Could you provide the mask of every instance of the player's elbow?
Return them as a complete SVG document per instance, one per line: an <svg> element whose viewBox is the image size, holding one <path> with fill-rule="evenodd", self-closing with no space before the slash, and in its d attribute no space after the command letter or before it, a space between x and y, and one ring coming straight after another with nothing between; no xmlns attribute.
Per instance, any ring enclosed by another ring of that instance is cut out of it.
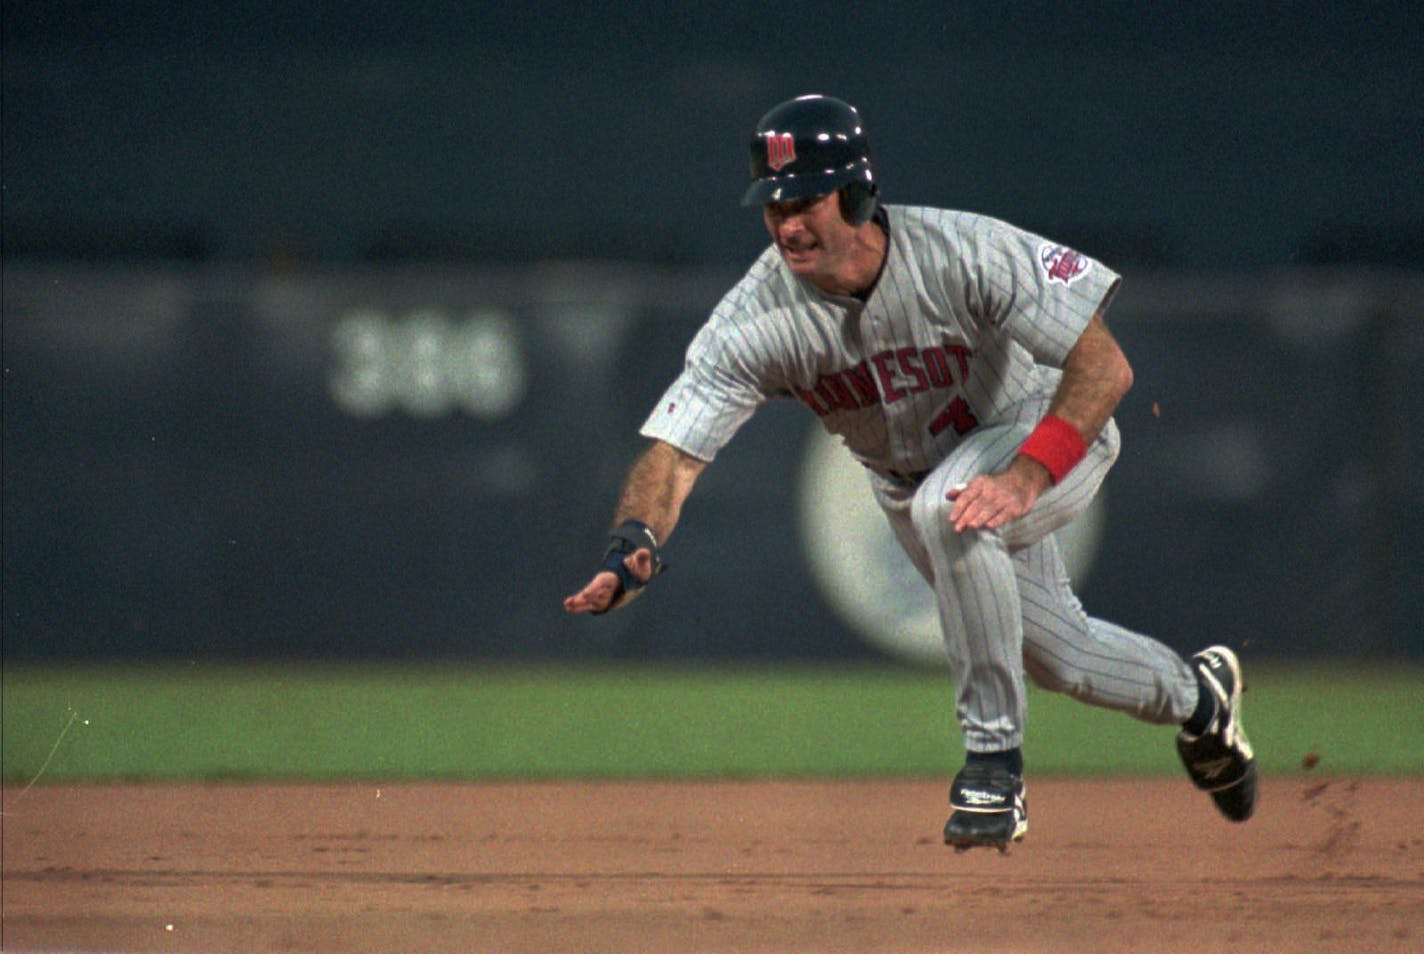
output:
<svg viewBox="0 0 1424 954"><path fill-rule="evenodd" d="M1130 362L1117 342L1105 334L1103 340L1104 346L1100 348L1097 355L1096 368L1098 374L1105 384L1107 390L1119 400L1130 390L1134 382L1134 374Z"/></svg>
<svg viewBox="0 0 1424 954"><path fill-rule="evenodd" d="M1134 372L1126 357L1119 351L1117 360L1115 364L1113 376L1114 388L1120 400L1130 390L1134 382Z"/></svg>
<svg viewBox="0 0 1424 954"><path fill-rule="evenodd" d="M1092 381L1094 390L1110 401L1114 407L1131 388L1134 382L1133 369L1121 351L1116 348L1112 348L1095 356L1093 360L1083 366L1084 378Z"/></svg>

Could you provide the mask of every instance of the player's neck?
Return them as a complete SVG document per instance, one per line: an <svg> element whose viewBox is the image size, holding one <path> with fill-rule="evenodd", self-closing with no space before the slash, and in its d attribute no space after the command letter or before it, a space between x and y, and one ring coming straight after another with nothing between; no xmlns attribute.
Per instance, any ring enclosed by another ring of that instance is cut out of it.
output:
<svg viewBox="0 0 1424 954"><path fill-rule="evenodd" d="M879 223L873 221L865 223L857 228L847 252L835 270L828 275L810 277L811 282L824 292L836 296L866 299L873 290L885 263L888 252L888 235Z"/></svg>

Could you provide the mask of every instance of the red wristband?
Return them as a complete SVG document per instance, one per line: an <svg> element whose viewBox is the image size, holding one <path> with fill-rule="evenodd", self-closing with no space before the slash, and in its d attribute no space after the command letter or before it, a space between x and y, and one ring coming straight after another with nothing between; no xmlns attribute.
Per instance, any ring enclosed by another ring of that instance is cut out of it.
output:
<svg viewBox="0 0 1424 954"><path fill-rule="evenodd" d="M1074 426L1062 418L1055 415L1047 415L1037 426L1020 448L1020 452L1043 465L1048 471L1053 484L1057 484L1086 454L1087 446L1082 436Z"/></svg>

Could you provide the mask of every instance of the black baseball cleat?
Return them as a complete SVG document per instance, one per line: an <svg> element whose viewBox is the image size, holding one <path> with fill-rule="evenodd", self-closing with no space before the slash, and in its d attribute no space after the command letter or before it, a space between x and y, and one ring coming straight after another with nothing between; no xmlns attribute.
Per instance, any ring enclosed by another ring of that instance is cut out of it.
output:
<svg viewBox="0 0 1424 954"><path fill-rule="evenodd" d="M1003 767L977 762L968 762L955 777L950 792L950 803L953 810L944 828L944 842L959 851L981 846L998 848L1001 853L1005 852L1009 844L1021 840L1027 831L1027 816L1024 784L1021 778Z"/></svg>
<svg viewBox="0 0 1424 954"><path fill-rule="evenodd" d="M1201 685L1216 700L1216 712L1206 730L1195 737L1184 729L1177 737L1178 752L1193 783L1210 794L1219 811L1228 819L1238 822L1247 820L1254 810L1257 791L1257 770L1253 752L1241 723L1241 699L1243 683L1239 661L1233 651L1223 646L1212 646L1194 655L1191 664Z"/></svg>

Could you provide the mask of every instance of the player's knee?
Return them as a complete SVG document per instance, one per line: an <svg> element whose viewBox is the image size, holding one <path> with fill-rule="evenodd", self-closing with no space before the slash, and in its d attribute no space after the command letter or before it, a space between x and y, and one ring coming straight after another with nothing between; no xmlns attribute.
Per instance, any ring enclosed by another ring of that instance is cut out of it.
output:
<svg viewBox="0 0 1424 954"><path fill-rule="evenodd" d="M939 536L949 523L949 516L953 503L947 499L945 482L932 477L917 489L911 505L911 518L922 539Z"/></svg>

